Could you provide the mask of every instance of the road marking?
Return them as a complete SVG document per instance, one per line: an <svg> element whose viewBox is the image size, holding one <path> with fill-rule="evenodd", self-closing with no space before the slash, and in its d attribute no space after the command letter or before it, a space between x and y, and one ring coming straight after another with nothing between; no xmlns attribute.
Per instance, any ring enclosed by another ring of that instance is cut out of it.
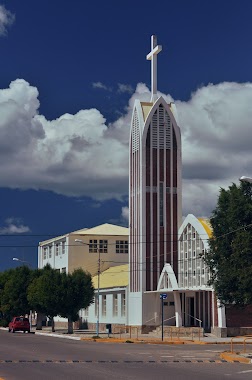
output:
<svg viewBox="0 0 252 380"><path fill-rule="evenodd" d="M162 355L159 357L166 358L171 358L175 356Z"/></svg>
<svg viewBox="0 0 252 380"><path fill-rule="evenodd" d="M205 351L209 352L220 353L224 351L219 350L206 350Z"/></svg>
<svg viewBox="0 0 252 380"><path fill-rule="evenodd" d="M239 374L245 373L249 373L252 372L252 370L243 370L245 371L237 372Z"/></svg>
<svg viewBox="0 0 252 380"><path fill-rule="evenodd" d="M184 356L182 356L180 357L187 358L195 358L195 354L194 356L188 355Z"/></svg>
<svg viewBox="0 0 252 380"><path fill-rule="evenodd" d="M225 363L229 363L224 360L197 359L193 358L184 359L156 360L148 360L147 358L144 360L89 360L59 360L61 359L53 360L46 359L44 360L0 360L0 363L12 364L13 363L39 364L40 363L53 364L57 363L58 364L66 364L77 363L81 364L85 363L100 364L108 363L112 364L117 363L159 363L161 364L166 363L220 363L218 364ZM252 370L244 371L238 373L252 372ZM5 380L1 378L0 378L0 380Z"/></svg>

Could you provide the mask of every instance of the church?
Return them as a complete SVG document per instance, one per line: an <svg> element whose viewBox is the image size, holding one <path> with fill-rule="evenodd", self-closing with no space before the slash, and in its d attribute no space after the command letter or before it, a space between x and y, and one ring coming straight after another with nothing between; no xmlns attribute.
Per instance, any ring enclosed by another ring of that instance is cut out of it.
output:
<svg viewBox="0 0 252 380"><path fill-rule="evenodd" d="M149 102L135 101L132 117L129 147L129 275L128 302L128 325L142 326L142 331L149 331L161 324L161 303L165 302L165 308L162 303L163 324L168 325L173 325L177 327L197 326L202 328L205 332L211 332L218 336L235 335L251 332L251 328L247 330L242 326L251 326L251 311L238 312L232 305L225 307L220 305L212 287L208 286L209 272L204 261L204 253L209 249L208 240L212 232L208 221L189 214L182 223L181 150L181 135L176 116L176 109L173 103L168 104L163 97L157 95L157 57L163 48L157 42L156 36L151 36L151 50L146 59L151 61L151 98Z"/></svg>

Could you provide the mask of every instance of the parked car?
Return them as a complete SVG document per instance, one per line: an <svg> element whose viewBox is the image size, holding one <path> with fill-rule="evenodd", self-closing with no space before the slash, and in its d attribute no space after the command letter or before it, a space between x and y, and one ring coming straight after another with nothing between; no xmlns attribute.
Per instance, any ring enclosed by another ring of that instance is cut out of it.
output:
<svg viewBox="0 0 252 380"><path fill-rule="evenodd" d="M9 329L8 331L13 333L16 331L23 331L25 334L26 330L29 334L30 332L30 326L29 319L21 316L19 317L14 317L10 323L9 324Z"/></svg>

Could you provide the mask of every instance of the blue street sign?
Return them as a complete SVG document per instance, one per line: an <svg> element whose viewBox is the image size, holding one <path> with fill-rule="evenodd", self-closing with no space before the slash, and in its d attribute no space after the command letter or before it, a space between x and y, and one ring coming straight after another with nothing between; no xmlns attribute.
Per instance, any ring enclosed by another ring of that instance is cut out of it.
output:
<svg viewBox="0 0 252 380"><path fill-rule="evenodd" d="M167 294L161 293L160 295L160 299L167 299Z"/></svg>

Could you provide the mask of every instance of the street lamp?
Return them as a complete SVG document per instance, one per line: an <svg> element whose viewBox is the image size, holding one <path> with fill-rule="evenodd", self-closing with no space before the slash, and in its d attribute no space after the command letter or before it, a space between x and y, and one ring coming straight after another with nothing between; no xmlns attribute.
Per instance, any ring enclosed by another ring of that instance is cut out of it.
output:
<svg viewBox="0 0 252 380"><path fill-rule="evenodd" d="M31 264L27 261L19 259L20 258L13 257L12 260L15 261L16 261L26 264L31 267Z"/></svg>
<svg viewBox="0 0 252 380"><path fill-rule="evenodd" d="M241 178L240 176L240 181L245 182L247 182L252 183L252 178L251 177L243 176Z"/></svg>
<svg viewBox="0 0 252 380"><path fill-rule="evenodd" d="M99 314L100 304L100 261L101 263L100 256L100 250L97 244L98 256L98 280L97 297L97 314L96 331L96 335L99 336L99 318L100 312ZM81 243L81 244L89 246L89 244L84 242L80 239L75 239L75 242Z"/></svg>

